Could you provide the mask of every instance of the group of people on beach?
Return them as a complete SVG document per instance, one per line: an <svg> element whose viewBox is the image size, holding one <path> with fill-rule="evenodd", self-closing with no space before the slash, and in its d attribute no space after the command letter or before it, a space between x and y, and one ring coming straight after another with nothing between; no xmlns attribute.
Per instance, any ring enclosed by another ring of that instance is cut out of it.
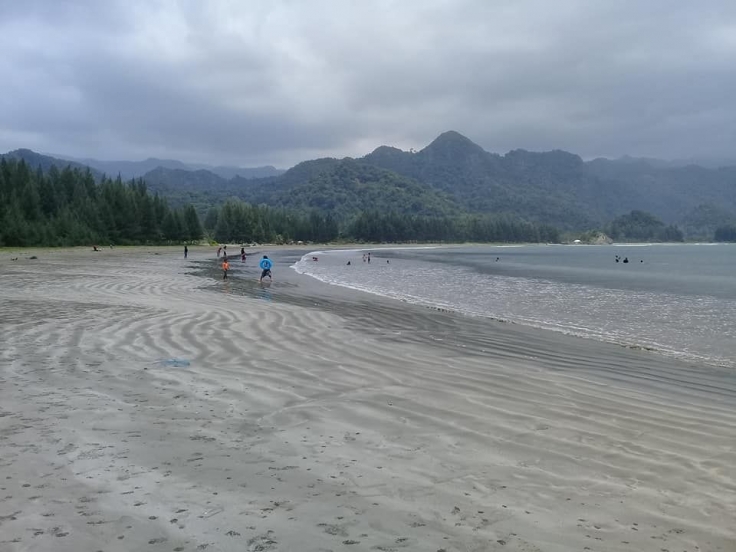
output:
<svg viewBox="0 0 736 552"><path fill-rule="evenodd" d="M227 245L219 246L217 250L217 258L219 258L222 253L223 259L222 265L223 275L223 279L228 279L228 273L230 266L227 251ZM268 264L269 268L263 268L259 281L261 283L266 276L272 281L272 275L270 267L270 260L267 255L263 255L262 260L268 260ZM241 247L240 253L241 263L246 263L247 255L244 247ZM185 246L185 257L186 259L187 251Z"/></svg>
<svg viewBox="0 0 736 552"><path fill-rule="evenodd" d="M228 258L227 251L227 245L223 246L218 247L217 253L217 257L219 258L222 252L225 260ZM241 260L241 262L245 263L247 258L247 255L244 247L241 246L240 254Z"/></svg>

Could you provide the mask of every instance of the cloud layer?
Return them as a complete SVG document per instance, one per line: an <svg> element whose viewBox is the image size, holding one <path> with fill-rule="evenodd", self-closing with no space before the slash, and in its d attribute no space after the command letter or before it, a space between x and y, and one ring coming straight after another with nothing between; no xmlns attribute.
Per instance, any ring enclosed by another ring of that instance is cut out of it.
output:
<svg viewBox="0 0 736 552"><path fill-rule="evenodd" d="M340 0L299 2L295 0L105 0L28 0L0 3L0 70L5 77L0 88L0 152L19 147L84 157L115 158L171 157L189 161L286 166L316 156L361 155L382 144L421 148L443 130L456 129L491 151L565 149L587 157L629 154L670 158L696 156L736 156L736 3L727 0L696 3L680 0L555 0L425 0L421 2Z"/></svg>

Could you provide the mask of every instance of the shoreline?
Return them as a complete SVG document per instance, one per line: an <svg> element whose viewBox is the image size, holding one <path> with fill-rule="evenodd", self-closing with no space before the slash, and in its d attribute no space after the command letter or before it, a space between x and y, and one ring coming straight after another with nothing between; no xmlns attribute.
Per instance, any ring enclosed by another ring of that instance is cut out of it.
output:
<svg viewBox="0 0 736 552"><path fill-rule="evenodd" d="M427 309L323 284L287 268L300 249L277 254L274 284L258 286L255 262L238 267L239 276L223 283L212 251L191 251L186 263L177 247L169 253L53 254L31 263L1 263L0 446L4 478L0 484L0 550L140 550L352 550L543 551L595 550L661 552L662 548L687 552L729 550L736 546L736 377L730 373L605 344Z"/></svg>
<svg viewBox="0 0 736 552"><path fill-rule="evenodd" d="M641 353L656 355L680 363L699 365L721 370L733 370L733 366L715 360L694 356L681 356L678 351L671 351L644 344L621 342L533 324L480 314L475 314L435 305L429 302L402 300L358 287L330 283L310 275L298 272L293 266L302 256L325 251L364 251L380 249L422 249L460 246L464 244L436 244L424 246L396 246L384 243L384 247L373 246L362 249L347 249L340 247L325 249L313 249L313 245L289 246L259 246L246 249L249 257L263 253L275 255L279 262L287 262L287 267L279 266L279 280L293 286L297 281L290 276L295 275L325 287L320 292L312 286L306 286L311 292L326 295L335 294L346 300L352 294L365 295L366 300L370 298L429 310L477 320L500 326L510 325L534 332L549 332L567 339L577 340L581 339L595 343L609 345ZM97 253L85 247L37 248L36 252L46 253L45 260L63 259L71 255L80 255L94 259L100 253L113 253L114 257L133 255L170 256L182 255L182 246L122 246L109 250L102 249ZM219 272L219 259L215 256L216 248L212 246L190 246L190 253L200 257L200 261L213 261L214 270ZM16 253L0 249L0 262ZM239 253L230 257L236 260L231 264L236 270L239 266ZM244 295L254 296L251 282L247 280L246 288L251 290ZM529 244L505 244L497 247L522 247ZM26 261L37 262L42 259L18 258L18 262ZM194 269L203 275L208 271ZM296 303L309 306L309 301ZM637 246L659 245L642 243ZM278 299L286 297L277 293ZM253 268L253 260L247 267ZM259 271L253 273L256 280ZM718 244L699 244L704 245L722 245ZM284 254L288 255L284 261Z"/></svg>
<svg viewBox="0 0 736 552"><path fill-rule="evenodd" d="M667 358L687 363L701 364L717 368L734 370L735 366L733 360L721 357L709 357L671 348L667 348L660 344L626 340L620 337L609 337L600 333L586 332L566 326L546 324L533 319L513 319L455 308L420 297L395 297L359 284L339 283L326 280L319 276L299 270L296 266L290 267L300 275L316 280L325 285L347 289L355 292L418 306L441 312L447 312L467 317L485 320L494 323L517 325L526 328L537 331L550 332L575 338L589 340L599 343L606 343L633 350L646 352L667 357ZM364 249L316 250L305 254L309 255L334 251L356 252L376 250L369 248ZM389 247L388 250L417 249L421 248ZM444 246L433 246L420 249L440 248ZM661 244L639 244L640 247ZM516 247L514 246L496 246L500 247Z"/></svg>
<svg viewBox="0 0 736 552"><path fill-rule="evenodd" d="M699 241L689 242L615 242L610 244L576 243L569 242L551 243L542 243L526 242L520 243L498 242L436 242L418 243L408 242L386 243L373 243L349 242L318 244L271 244L245 245L246 251L260 249L276 251L283 250L299 250L316 251L342 249L360 251L365 250L398 248L403 249L449 247L462 247L483 246L504 247L549 246L633 247L643 247L655 245L669 246L692 245L713 246L732 245L736 242L715 242ZM80 246L0 246L0 256L24 252L53 252L88 251L93 252L90 244ZM199 244L187 244L176 245L165 244L147 245L115 245L112 250L134 251L143 249L182 250L185 245L193 250L210 249L215 252L219 245ZM241 245L235 243L221 244L227 245L231 250L240 249ZM111 250L110 246L101 245L98 252Z"/></svg>

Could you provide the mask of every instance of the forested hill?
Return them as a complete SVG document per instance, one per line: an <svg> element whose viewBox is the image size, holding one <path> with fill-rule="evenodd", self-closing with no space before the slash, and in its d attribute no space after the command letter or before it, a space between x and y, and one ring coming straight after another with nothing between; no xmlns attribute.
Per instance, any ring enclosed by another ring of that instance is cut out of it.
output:
<svg viewBox="0 0 736 552"><path fill-rule="evenodd" d="M371 210L420 215L455 215L463 211L452 198L426 184L381 168L348 158L342 160L326 158L301 163L277 177L258 179L235 178L226 180L208 171L184 171L159 168L145 175L144 179L151 189L170 199L173 205L192 203L202 212L209 206L221 203L229 198L235 197L253 204L264 204L275 207L308 211L316 209L340 218L349 217L363 211Z"/></svg>
<svg viewBox="0 0 736 552"><path fill-rule="evenodd" d="M73 169L79 169L84 171L89 170L93 177L98 180L102 177L101 173L83 164L72 161L60 159L46 155L40 154L28 149L17 149L4 154L0 154L0 157L8 160L23 161L30 167L35 170L40 168L44 172L48 172L52 166L59 170L69 167Z"/></svg>
<svg viewBox="0 0 736 552"><path fill-rule="evenodd" d="M243 183L248 201L291 209L310 210L314 209L332 213L339 218L370 210L425 216L456 215L462 211L448 195L415 180L375 166L348 158L343 160L325 159L302 163L291 169L282 176L263 183L255 181Z"/></svg>
<svg viewBox="0 0 736 552"><path fill-rule="evenodd" d="M113 180L105 176L97 183L88 169L66 167L60 170L53 164L46 173L40 167L33 170L22 160L0 158L0 247L143 244L198 242L205 235L196 210L191 204L181 209L171 209L159 195L149 193L146 184L140 179L124 183L119 177ZM418 215L396 212L382 204L359 215L338 220L335 209L288 209L246 204L235 198L209 210L205 222L209 235L222 242L239 243L259 242L284 243L295 241L329 242L341 237L345 239L375 241L504 241L512 242L559 241L559 233L554 229L507 217L473 216L442 213L441 199L434 198L438 205L434 208L429 196L425 213L417 206ZM379 184L387 171L340 160L336 165L336 178L346 178L338 172L347 170L349 178L366 179ZM417 184L407 181L404 187L411 188ZM405 191L400 183L397 188Z"/></svg>
<svg viewBox="0 0 736 552"><path fill-rule="evenodd" d="M98 181L103 175L114 177L119 176L125 181L141 177L150 172L160 169L176 170L184 172L205 171L225 180L236 177L247 178L263 178L277 176L286 172L271 166L253 167L217 166L204 164L186 163L177 160L150 158L140 161L103 161L91 158L79 159L51 156L38 153L28 149L16 149L0 156L7 159L22 160L26 162L28 166L46 171L52 166L62 169L68 166L72 168L89 168Z"/></svg>
<svg viewBox="0 0 736 552"><path fill-rule="evenodd" d="M605 219L605 214L597 204L592 183L583 178L584 164L579 157L563 152L554 152L539 154L518 150L502 156L484 151L481 147L456 132L445 132L420 152L413 153L382 147L363 158L364 162L382 167L416 179L451 195L466 211L486 213L513 213L528 219L569 228L587 228L595 226Z"/></svg>
<svg viewBox="0 0 736 552"><path fill-rule="evenodd" d="M143 175L148 187L166 197L174 207L192 203L202 215L209 206L221 204L229 198L236 198L252 203L303 210L316 209L341 217L351 217L368 210L413 214L434 214L453 215L458 213L510 215L568 230L585 230L604 227L617 217L635 210L652 213L667 225L677 224L685 231L686 237L712 237L715 225L736 224L736 167L706 168L695 166L678 166L654 160L624 158L617 160L598 159L586 162L576 155L564 151L536 152L514 150L503 155L488 152L461 134L451 131L442 134L422 150L408 152L384 145L360 159L318 159L301 163L280 175L264 178L223 177L209 170L157 168ZM23 150L29 166L48 166L50 158L30 159L28 150Z"/></svg>
<svg viewBox="0 0 736 552"><path fill-rule="evenodd" d="M635 210L651 212L667 224L679 224L689 237L711 238L716 224L706 213L717 213L718 223L736 223L736 167L709 169L695 166L674 167L661 162L633 159L584 161L578 156L564 151L534 152L515 150L503 155L490 153L457 132L445 132L419 152L408 152L384 145L360 159L321 159L300 163L281 176L262 179L224 179L206 171L193 172L158 170L145 176L150 187L170 198L176 204L193 201L201 208L233 196L251 202L278 206L332 210L341 216L375 208L407 213L450 212L460 211L479 214L508 214L569 230L583 230L603 227L616 217Z"/></svg>
<svg viewBox="0 0 736 552"><path fill-rule="evenodd" d="M644 161L618 160L597 160L586 163L578 156L562 151L537 153L516 149L503 156L487 152L462 135L451 131L442 134L424 149L415 153L382 146L361 160L413 178L450 193L466 210L486 212L513 212L529 219L555 224L569 228L593 227L631 210L650 211L669 223L680 223L702 204L718 205L728 213L736 213L736 168L707 169L695 166L671 168Z"/></svg>
<svg viewBox="0 0 736 552"><path fill-rule="evenodd" d="M52 163L47 172L38 167L32 168L22 159L0 158L0 246L43 246L107 244L133 244L196 241L202 238L203 232L197 213L191 205L178 211L170 209L164 199L148 193L145 183L141 180L124 183L119 179L103 178L98 183L89 169L74 168L67 166L60 170Z"/></svg>
<svg viewBox="0 0 736 552"><path fill-rule="evenodd" d="M280 175L284 172L271 166L253 167L221 166L193 163L185 163L181 161L169 159L150 158L140 161L104 161L91 158L87 159L73 159L73 161L83 164L105 174L115 176L120 175L123 180L142 177L147 173L159 168L188 171L207 171L224 179L229 179L239 176L245 178L261 178Z"/></svg>

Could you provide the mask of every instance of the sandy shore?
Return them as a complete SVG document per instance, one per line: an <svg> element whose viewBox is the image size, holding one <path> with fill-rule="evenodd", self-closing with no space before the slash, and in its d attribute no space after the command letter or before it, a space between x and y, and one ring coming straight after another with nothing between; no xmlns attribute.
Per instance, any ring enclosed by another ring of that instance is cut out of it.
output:
<svg viewBox="0 0 736 552"><path fill-rule="evenodd" d="M460 317L324 286L286 268L298 253L277 253L273 286L257 286L255 262L235 263L231 281L223 282L210 248L192 248L186 262L178 249L122 248L95 253L85 250L20 252L0 252L0 551L326 551L330 550L433 551L736 551L736 374L710 367L682 364L656 355L525 328Z"/></svg>

